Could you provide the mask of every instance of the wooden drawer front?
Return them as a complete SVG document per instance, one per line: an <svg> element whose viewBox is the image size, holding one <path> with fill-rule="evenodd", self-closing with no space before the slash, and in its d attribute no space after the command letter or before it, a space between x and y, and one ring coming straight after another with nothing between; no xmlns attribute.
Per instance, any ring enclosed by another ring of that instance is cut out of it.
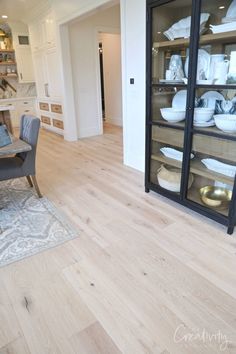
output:
<svg viewBox="0 0 236 354"><path fill-rule="evenodd" d="M58 114L62 114L63 113L62 110L62 106L58 104L51 104L51 112L58 113Z"/></svg>
<svg viewBox="0 0 236 354"><path fill-rule="evenodd" d="M211 155L208 157L210 157L229 160L235 162L236 162L236 146L234 141L217 138L198 134L193 135L193 150L200 153L208 155Z"/></svg>
<svg viewBox="0 0 236 354"><path fill-rule="evenodd" d="M49 111L49 104L47 103L39 102L39 106L40 110Z"/></svg>
<svg viewBox="0 0 236 354"><path fill-rule="evenodd" d="M49 117L45 116L41 116L41 119L42 123L46 124L51 125L51 119Z"/></svg>
<svg viewBox="0 0 236 354"><path fill-rule="evenodd" d="M64 126L63 121L57 119L53 119L53 126L59 128L60 129L64 129Z"/></svg>

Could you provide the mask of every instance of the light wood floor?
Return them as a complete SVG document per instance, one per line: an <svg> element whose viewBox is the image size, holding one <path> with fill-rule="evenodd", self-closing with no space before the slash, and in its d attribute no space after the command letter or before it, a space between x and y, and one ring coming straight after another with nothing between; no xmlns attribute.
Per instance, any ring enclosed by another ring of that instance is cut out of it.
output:
<svg viewBox="0 0 236 354"><path fill-rule="evenodd" d="M71 220L78 228L79 237L61 246L1 269L0 275L0 354L104 354L175 353L179 354L218 353L236 353L236 237L227 237L225 228L183 208L153 193L145 194L143 184L144 175L122 165L122 135L120 129L107 126L104 136L87 139L74 143L64 142L61 137L42 131L39 144L38 169L38 180L43 194L53 201Z"/></svg>

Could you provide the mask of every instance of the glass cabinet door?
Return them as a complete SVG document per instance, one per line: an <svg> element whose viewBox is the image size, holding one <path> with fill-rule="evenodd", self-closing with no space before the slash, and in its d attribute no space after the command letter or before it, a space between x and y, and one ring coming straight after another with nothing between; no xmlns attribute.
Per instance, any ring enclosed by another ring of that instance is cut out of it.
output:
<svg viewBox="0 0 236 354"><path fill-rule="evenodd" d="M199 42L198 55L198 64L196 76L196 100L200 103L200 107L195 109L192 130L192 158L190 164L190 172L189 177L193 182L187 194L188 199L210 210L213 210L228 217L234 182L236 167L236 6L235 1L229 0L201 0L201 8L200 29L205 25L205 30L201 31Z"/></svg>
<svg viewBox="0 0 236 354"><path fill-rule="evenodd" d="M151 61L150 104L151 108L149 116L149 124L151 132L151 145L150 174L149 178L151 183L169 192L179 195L182 175L182 168L184 137L184 132L186 120L187 88L188 61L187 60L189 52L191 21L192 1L190 0L174 1L169 1L152 9L152 46Z"/></svg>

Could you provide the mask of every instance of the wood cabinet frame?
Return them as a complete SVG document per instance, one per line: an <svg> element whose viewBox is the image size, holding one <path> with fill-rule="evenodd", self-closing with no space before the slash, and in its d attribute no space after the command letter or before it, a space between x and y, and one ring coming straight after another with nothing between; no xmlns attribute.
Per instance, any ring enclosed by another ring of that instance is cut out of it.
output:
<svg viewBox="0 0 236 354"><path fill-rule="evenodd" d="M196 85L196 79L199 43L204 42L204 38L200 40L199 30L201 7L201 0L192 0L191 18L192 17L190 41L189 42L189 55L191 62L188 74L188 82L187 86L183 84L175 84L174 87L185 87L187 90L186 121L185 126L181 128L181 124L175 125L175 129L182 129L184 136L184 142L183 147L184 155L182 169L181 190L179 195L162 188L157 184L151 182L152 141L152 130L155 125L157 128L165 127L167 122L156 122L152 120L152 91L155 86L159 88L168 86L165 84L152 84L152 50L153 46L152 39L152 13L153 9L164 4L170 3L175 0L147 0L147 58L146 72L147 76L146 87L146 149L145 172L145 192L154 191L211 219L226 226L228 234L232 234L236 223L236 178L232 179L233 193L228 215L221 213L216 210L208 208L201 204L188 199L188 185L189 173L191 168L190 163L190 155L192 151L193 140L193 136L198 133L205 136L227 140L236 143L236 135L230 136L219 131L212 129L201 131L193 126L193 121L195 98L196 89L201 88L211 88L211 85ZM155 44L160 47L178 44L184 45L187 43L185 39L169 42L163 42ZM236 30L235 33L221 34L222 40L225 41L231 37L236 43ZM214 89L236 89L236 85L214 85ZM206 41L212 41L217 40L216 35L208 35ZM168 125L171 129L171 124Z"/></svg>

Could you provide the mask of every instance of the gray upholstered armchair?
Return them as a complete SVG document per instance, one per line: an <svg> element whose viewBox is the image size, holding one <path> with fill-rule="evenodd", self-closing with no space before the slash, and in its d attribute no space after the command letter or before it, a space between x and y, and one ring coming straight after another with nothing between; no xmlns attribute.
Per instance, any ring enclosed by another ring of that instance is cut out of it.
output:
<svg viewBox="0 0 236 354"><path fill-rule="evenodd" d="M20 134L20 138L32 146L32 150L28 152L18 154L14 157L0 158L0 181L5 180L23 177L27 177L27 179L31 187L35 186L35 188L40 199L42 197L36 178L36 171L35 167L36 151L39 131L40 125L40 119L33 116L22 116L21 119Z"/></svg>

